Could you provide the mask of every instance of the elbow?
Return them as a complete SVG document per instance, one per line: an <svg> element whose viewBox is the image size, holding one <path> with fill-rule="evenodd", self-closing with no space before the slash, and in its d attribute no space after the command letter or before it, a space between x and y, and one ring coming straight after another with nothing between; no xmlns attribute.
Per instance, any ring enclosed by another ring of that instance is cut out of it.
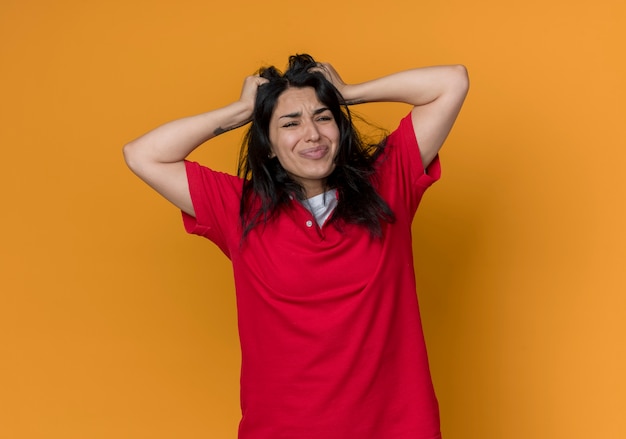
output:
<svg viewBox="0 0 626 439"><path fill-rule="evenodd" d="M450 65L453 77L452 82L455 88L464 95L468 93L469 87L469 75L466 66L460 64L455 65L451 66Z"/></svg>
<svg viewBox="0 0 626 439"><path fill-rule="evenodd" d="M133 154L132 141L131 143L125 144L122 149L123 156L124 160L128 167L132 169L133 158Z"/></svg>
<svg viewBox="0 0 626 439"><path fill-rule="evenodd" d="M138 153L138 148L134 141L132 141L123 146L122 151L124 160L126 164L133 172L137 173L137 169L140 167L141 160Z"/></svg>

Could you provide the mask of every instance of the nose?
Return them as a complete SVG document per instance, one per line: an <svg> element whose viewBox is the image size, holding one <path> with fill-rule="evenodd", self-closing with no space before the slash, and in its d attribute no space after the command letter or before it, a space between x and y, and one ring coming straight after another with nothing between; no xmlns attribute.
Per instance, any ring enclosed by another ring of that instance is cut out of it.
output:
<svg viewBox="0 0 626 439"><path fill-rule="evenodd" d="M315 122L311 122L306 125L305 140L310 142L313 141L313 142L319 140L320 136L319 130Z"/></svg>

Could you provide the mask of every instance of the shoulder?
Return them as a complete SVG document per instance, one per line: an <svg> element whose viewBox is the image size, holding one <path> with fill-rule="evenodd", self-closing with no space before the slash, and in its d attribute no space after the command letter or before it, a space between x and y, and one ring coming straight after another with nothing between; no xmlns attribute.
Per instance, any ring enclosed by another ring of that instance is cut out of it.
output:
<svg viewBox="0 0 626 439"><path fill-rule="evenodd" d="M420 146L416 137L411 112L399 121L397 128L388 135L384 142L383 148L380 160L381 164L381 173L386 168L391 168L390 172L397 172L404 169L403 176L409 179L418 179L429 170L424 166L420 152Z"/></svg>
<svg viewBox="0 0 626 439"><path fill-rule="evenodd" d="M401 119L398 126L386 139L381 153L377 160L376 171L377 189L382 197L386 200L397 215L402 210L413 216L426 189L439 179L441 171L439 159L437 155L428 166L424 167L418 142L415 135L411 113Z"/></svg>
<svg viewBox="0 0 626 439"><path fill-rule="evenodd" d="M190 189L193 187L207 189L212 192L216 190L224 190L230 192L237 192L240 196L243 183L241 178L230 174L214 170L196 162L185 160L185 166Z"/></svg>

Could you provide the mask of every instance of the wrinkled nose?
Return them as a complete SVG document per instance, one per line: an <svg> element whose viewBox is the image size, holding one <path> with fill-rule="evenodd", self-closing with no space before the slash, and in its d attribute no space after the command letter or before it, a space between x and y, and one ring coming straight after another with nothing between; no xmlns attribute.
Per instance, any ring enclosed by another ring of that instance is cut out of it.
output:
<svg viewBox="0 0 626 439"><path fill-rule="evenodd" d="M314 123L309 123L306 125L305 140L308 141L314 141L312 142L319 140L320 136L320 134L317 125Z"/></svg>

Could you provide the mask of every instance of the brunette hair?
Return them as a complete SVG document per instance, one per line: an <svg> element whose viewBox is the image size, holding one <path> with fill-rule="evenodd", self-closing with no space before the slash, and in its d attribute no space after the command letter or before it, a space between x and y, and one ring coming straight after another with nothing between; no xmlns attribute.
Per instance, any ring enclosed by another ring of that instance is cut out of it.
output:
<svg viewBox="0 0 626 439"><path fill-rule="evenodd" d="M272 152L269 131L270 121L280 95L289 88L312 87L321 103L331 111L340 132L339 144L334 171L327 177L326 186L338 190L338 204L329 221L339 228L342 223L358 224L367 228L372 236L382 236L382 221L393 222L395 218L391 209L375 190L373 179L375 175L374 162L384 147L384 142L370 145L363 141L352 121L352 117L346 103L339 92L322 73L313 69L319 65L309 54L291 55L287 69L283 74L273 66L260 69L258 74L269 81L258 88L251 126L245 135L239 158L238 175L244 179L240 208L240 216L244 237L256 226L267 222L281 209L289 205L293 196L301 200L305 198L304 188L288 175Z"/></svg>

